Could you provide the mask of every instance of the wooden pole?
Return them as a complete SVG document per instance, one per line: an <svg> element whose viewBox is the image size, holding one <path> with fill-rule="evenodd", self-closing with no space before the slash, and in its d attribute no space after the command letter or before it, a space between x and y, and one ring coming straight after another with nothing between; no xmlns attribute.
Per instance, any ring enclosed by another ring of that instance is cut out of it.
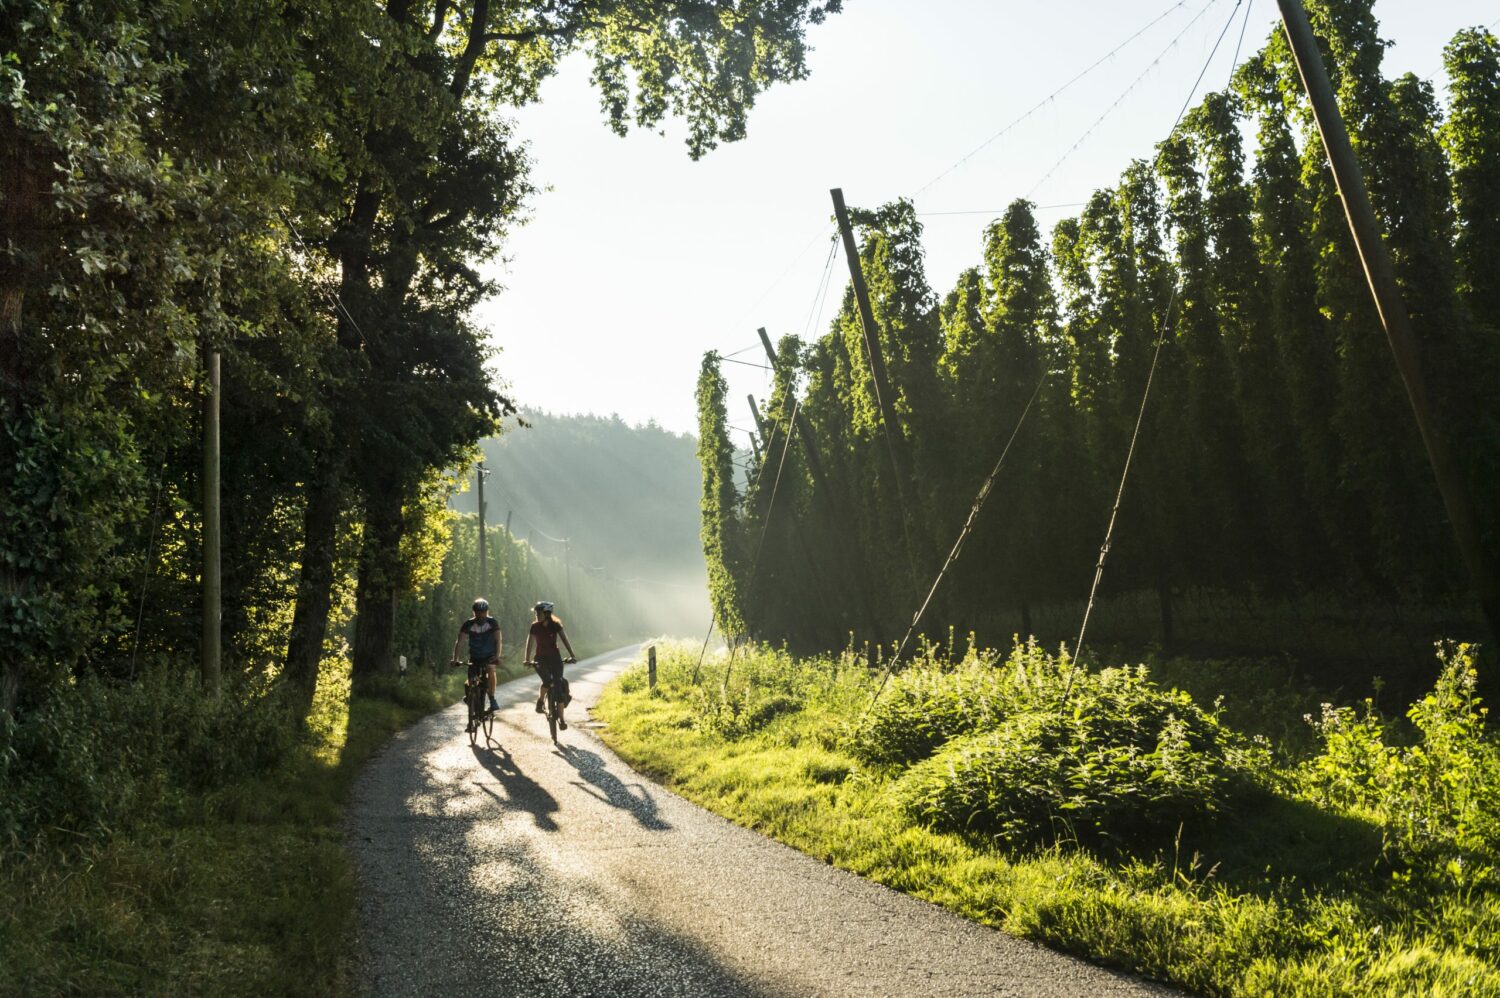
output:
<svg viewBox="0 0 1500 998"><path fill-rule="evenodd" d="M220 690L222 668L221 657L221 526L220 425L221 359L219 351L209 349L205 343L205 371L206 393L203 403L203 534L201 679L205 690L213 696Z"/></svg>
<svg viewBox="0 0 1500 998"><path fill-rule="evenodd" d="M1492 636L1500 637L1500 572L1483 550L1476 509L1460 469L1431 406L1416 339L1344 123L1315 38L1300 0L1278 0L1287 36L1313 111L1371 292L1404 385L1459 549L1471 576Z"/></svg>
<svg viewBox="0 0 1500 998"><path fill-rule="evenodd" d="M487 570L487 544L485 520L485 512L484 481L488 474L483 461L479 461L476 470L476 481L478 516L478 583L476 589L476 597L487 598L488 579Z"/></svg>
<svg viewBox="0 0 1500 998"><path fill-rule="evenodd" d="M831 194L849 268L878 407L884 428L884 435L902 520L902 527L914 583L919 585L917 563L931 561L928 552L919 548L912 530L913 511L906 500L906 484L915 482L915 473L904 445L898 446L895 439L903 430L894 406L894 394L889 383L888 373L850 220L841 189L834 188Z"/></svg>

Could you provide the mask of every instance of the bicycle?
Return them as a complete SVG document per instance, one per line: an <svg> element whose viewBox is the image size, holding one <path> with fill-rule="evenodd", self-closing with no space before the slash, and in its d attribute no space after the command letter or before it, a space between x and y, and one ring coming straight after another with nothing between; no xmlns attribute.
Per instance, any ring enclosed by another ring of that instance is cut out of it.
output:
<svg viewBox="0 0 1500 998"><path fill-rule="evenodd" d="M560 726L566 731L566 723L562 715L563 705L555 700L553 694L553 682L547 675L542 672L536 661L529 661L525 665L536 670L543 683L544 712L548 721L551 739L556 745L557 741L557 733ZM571 664L576 663L576 658L570 657L563 660L563 664ZM556 678L562 678L560 667Z"/></svg>
<svg viewBox="0 0 1500 998"><path fill-rule="evenodd" d="M494 743L492 735L495 712L488 707L487 669L483 663L471 663L469 667L469 676L465 684L464 701L468 710L465 731L469 736L471 745L477 745L479 731L483 731L487 746ZM451 664L456 667L461 663L455 661Z"/></svg>

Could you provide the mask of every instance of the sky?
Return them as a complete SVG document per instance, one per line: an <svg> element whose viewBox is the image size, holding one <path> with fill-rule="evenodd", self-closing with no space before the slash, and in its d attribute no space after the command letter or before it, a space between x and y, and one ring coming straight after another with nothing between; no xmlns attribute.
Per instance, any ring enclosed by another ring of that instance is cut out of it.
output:
<svg viewBox="0 0 1500 998"><path fill-rule="evenodd" d="M543 86L539 103L516 112L517 136L528 141L538 195L491 271L505 287L477 316L500 352L494 366L520 404L559 413L588 412L695 434L694 386L706 350L759 364L756 327L813 340L825 331L849 275L840 251L829 261L834 231L829 188L841 186L850 205L868 207L911 196L923 222L928 280L939 295L980 258L984 228L1016 197L1030 198L1047 229L1165 137L1201 71L1198 95L1226 84L1243 22L1243 59L1278 26L1275 0L1059 0L1040 4L1002 0L846 0L845 11L810 31L810 78L765 92L751 113L747 138L691 161L679 126L617 137L605 125L583 60L571 59ZM1386 75L1414 72L1442 88L1441 49L1459 27L1500 23L1500 0L1380 0L1375 7L1387 40ZM765 395L766 371L730 362L730 422L741 429L751 424L745 394ZM820 299L825 267L832 267L832 289Z"/></svg>

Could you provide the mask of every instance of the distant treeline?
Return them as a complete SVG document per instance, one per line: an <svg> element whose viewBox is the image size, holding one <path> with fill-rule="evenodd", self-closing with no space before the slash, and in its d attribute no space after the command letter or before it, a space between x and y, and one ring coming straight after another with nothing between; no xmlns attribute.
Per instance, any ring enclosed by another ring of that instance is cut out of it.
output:
<svg viewBox="0 0 1500 998"><path fill-rule="evenodd" d="M486 482L487 516L491 526L511 519L514 536L530 540L539 551L562 558L565 552L559 539L567 538L572 557L594 573L616 578L644 577L677 582L702 582L703 566L695 507L699 475L693 437L669 432L654 424L633 427L619 418L522 411L524 425L480 444L491 474ZM476 511L476 493L472 490L454 497L454 508L463 512Z"/></svg>
<svg viewBox="0 0 1500 998"><path fill-rule="evenodd" d="M1138 161L1045 239L1028 201L1016 201L987 231L982 260L939 299L924 278L920 225L908 200L854 217L899 422L884 434L853 294L817 342L781 341L760 466L741 490L735 481L719 357L706 356L699 385L704 538L716 615L727 631L810 646L841 646L850 635L900 638L1008 438L1021 426L982 514L925 627L932 634L978 627L987 641L1030 626L1033 607L1087 596L1160 334L1165 335L1105 575L1106 593L1157 592L1161 616L1142 623L1170 640L1173 596L1190 589L1278 597L1323 594L1387 605L1453 603L1472 618L1465 575L1285 39L1279 32L1237 70L1229 90L1204 97L1148 162ZM1372 0L1320 0L1307 4L1397 267L1436 404L1481 507L1491 558L1500 543L1500 283L1500 43L1485 29L1461 30L1444 52L1450 81L1444 113L1430 84L1411 75L1386 80ZM810 429L785 445L794 407Z"/></svg>
<svg viewBox="0 0 1500 998"><path fill-rule="evenodd" d="M620 582L568 564L562 558L539 554L530 543L506 535L503 526L487 526L486 579L481 580L478 553L478 525L476 516L467 514L452 516L440 573L433 585L403 599L397 613L396 644L398 652L408 656L410 668L442 668L450 659L460 621L469 616L473 598L483 594L502 627L504 661L511 666L522 663L527 630L534 617L529 608L539 599L554 600L578 654L585 655L624 645L667 630L677 621L646 588Z"/></svg>

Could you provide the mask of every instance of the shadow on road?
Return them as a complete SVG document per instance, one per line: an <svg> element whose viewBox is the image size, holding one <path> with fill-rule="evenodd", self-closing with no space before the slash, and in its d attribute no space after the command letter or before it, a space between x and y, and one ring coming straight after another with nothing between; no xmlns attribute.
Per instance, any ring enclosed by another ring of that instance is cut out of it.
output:
<svg viewBox="0 0 1500 998"><path fill-rule="evenodd" d="M476 745L471 747L478 763L499 782L506 792L504 798L482 783L480 789L507 805L529 813L537 827L544 831L556 831L558 826L552 815L561 810L557 800L539 784L521 772L508 752L502 747L498 746L486 748Z"/></svg>
<svg viewBox="0 0 1500 998"><path fill-rule="evenodd" d="M561 753L587 783L598 789L598 794L579 785L585 792L617 808L628 811L647 830L669 830L672 826L660 817L656 803L644 786L639 784L627 785L607 770L602 757L595 753L570 745L560 746Z"/></svg>

